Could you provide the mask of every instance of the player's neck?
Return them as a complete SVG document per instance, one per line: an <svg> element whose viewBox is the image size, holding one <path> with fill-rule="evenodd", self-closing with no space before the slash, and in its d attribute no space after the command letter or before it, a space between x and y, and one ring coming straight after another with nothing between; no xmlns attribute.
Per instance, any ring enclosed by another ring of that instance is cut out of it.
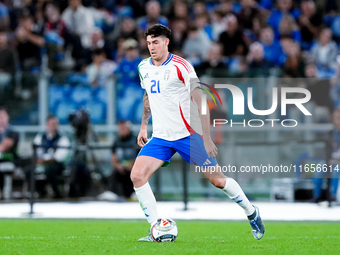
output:
<svg viewBox="0 0 340 255"><path fill-rule="evenodd" d="M158 60L152 59L153 64L156 66L161 66L168 58L170 54L168 51L166 54L164 54L162 58Z"/></svg>

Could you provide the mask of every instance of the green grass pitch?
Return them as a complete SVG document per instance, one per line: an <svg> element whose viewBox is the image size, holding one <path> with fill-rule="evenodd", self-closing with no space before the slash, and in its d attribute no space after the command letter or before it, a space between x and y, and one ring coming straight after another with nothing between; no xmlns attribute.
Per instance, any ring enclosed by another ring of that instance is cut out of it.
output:
<svg viewBox="0 0 340 255"><path fill-rule="evenodd" d="M148 228L147 221L127 220L37 220L0 220L0 255L27 255L62 254L72 255L83 254L131 254L135 255L142 254L154 254L158 255L169 254L268 254L340 254L340 222L266 222L266 233L262 240L253 239L248 221L177 221L179 236L174 243L138 243L137 239L147 234Z"/></svg>

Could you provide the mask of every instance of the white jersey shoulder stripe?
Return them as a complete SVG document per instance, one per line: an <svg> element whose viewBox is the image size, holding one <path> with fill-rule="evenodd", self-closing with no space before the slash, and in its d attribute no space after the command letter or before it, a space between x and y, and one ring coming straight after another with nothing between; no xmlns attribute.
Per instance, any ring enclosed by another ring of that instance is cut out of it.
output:
<svg viewBox="0 0 340 255"><path fill-rule="evenodd" d="M189 72L187 73L191 73L193 71L189 63L185 60L184 59L174 55L173 60L175 62L182 64L182 66Z"/></svg>

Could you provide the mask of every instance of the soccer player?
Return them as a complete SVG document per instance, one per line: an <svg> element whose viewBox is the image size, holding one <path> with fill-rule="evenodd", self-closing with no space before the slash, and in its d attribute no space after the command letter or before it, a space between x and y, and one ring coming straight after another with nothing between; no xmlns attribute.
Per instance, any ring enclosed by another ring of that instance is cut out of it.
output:
<svg viewBox="0 0 340 255"><path fill-rule="evenodd" d="M169 39L171 35L170 29L157 23L144 32L151 57L143 60L138 67L142 87L145 91L144 100L144 111L140 131L136 141L142 148L136 160L131 173L131 177L137 197L148 222L152 225L159 217L157 211L155 198L148 181L152 174L162 166L168 165L172 156L177 152L188 162L203 167L213 167L217 166L216 158L218 151L210 136L210 126L209 113L201 115L201 104L202 92L199 88L198 78L192 66L184 59L168 52ZM251 226L253 235L257 239L262 239L265 229L257 207L252 205L247 198L238 183L233 178L227 178L222 173L212 175L205 175L214 186L224 191L227 196L243 208ZM147 127L151 114L153 119L153 136L148 140L147 133ZM150 235L139 239L139 241L154 241Z"/></svg>

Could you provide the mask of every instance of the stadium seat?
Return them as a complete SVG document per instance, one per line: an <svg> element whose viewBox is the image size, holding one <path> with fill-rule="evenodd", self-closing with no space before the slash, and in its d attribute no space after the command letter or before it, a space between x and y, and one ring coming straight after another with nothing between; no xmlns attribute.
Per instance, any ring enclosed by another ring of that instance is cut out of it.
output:
<svg viewBox="0 0 340 255"><path fill-rule="evenodd" d="M107 104L108 100L108 91L107 87L100 87L93 91L95 93L93 93L95 98L101 102L102 102L106 104Z"/></svg>
<svg viewBox="0 0 340 255"><path fill-rule="evenodd" d="M89 84L87 82L87 75L85 74L79 74L73 73L75 74L71 74L67 77L66 82L67 83L69 83L71 85L85 85Z"/></svg>
<svg viewBox="0 0 340 255"><path fill-rule="evenodd" d="M83 106L90 115L91 121L94 124L104 124L106 121L106 105L103 103L99 101L89 101Z"/></svg>
<svg viewBox="0 0 340 255"><path fill-rule="evenodd" d="M61 100L65 99L65 91L64 87L56 85L50 85L49 88L49 106L50 110L55 109L56 103L60 101Z"/></svg>
<svg viewBox="0 0 340 255"><path fill-rule="evenodd" d="M79 86L74 88L70 96L70 100L77 104L83 104L87 102L92 100L92 91L90 87L86 86Z"/></svg>
<svg viewBox="0 0 340 255"><path fill-rule="evenodd" d="M56 108L55 113L54 111L55 116L59 119L61 124L65 124L68 123L68 117L69 113L77 109L78 109L77 104L71 101L65 100L63 101L61 101Z"/></svg>

